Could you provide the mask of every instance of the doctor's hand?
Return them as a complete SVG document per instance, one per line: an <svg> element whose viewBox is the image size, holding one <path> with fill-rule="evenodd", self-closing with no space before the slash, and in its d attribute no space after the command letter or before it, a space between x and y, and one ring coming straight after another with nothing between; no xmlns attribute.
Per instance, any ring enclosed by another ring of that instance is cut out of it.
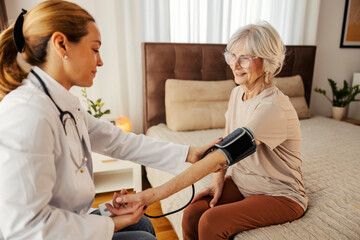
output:
<svg viewBox="0 0 360 240"><path fill-rule="evenodd" d="M115 216L111 216L112 219L115 225L114 230L114 232L116 232L128 226L135 224L139 221L141 217L144 213L144 206L142 205L132 212L127 214Z"/></svg>
<svg viewBox="0 0 360 240"><path fill-rule="evenodd" d="M197 147L189 147L189 150L188 155L186 161L193 164L197 162L201 156L207 149L211 147L217 143L221 142L223 139L224 138L219 138L211 143L211 144L203 146Z"/></svg>

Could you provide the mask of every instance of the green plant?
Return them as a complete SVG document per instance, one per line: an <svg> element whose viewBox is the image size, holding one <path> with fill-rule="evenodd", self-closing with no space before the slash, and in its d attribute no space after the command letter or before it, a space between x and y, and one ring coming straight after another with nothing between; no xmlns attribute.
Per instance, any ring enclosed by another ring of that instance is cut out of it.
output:
<svg viewBox="0 0 360 240"><path fill-rule="evenodd" d="M84 88L80 91L82 91L82 95L86 100L86 102L88 106L87 112L92 115L96 118L100 118L105 114L110 114L110 110L108 109L104 111L102 111L102 107L104 106L104 103L100 102L103 100L101 98L97 99L96 102L93 101L89 99L86 90L86 88Z"/></svg>
<svg viewBox="0 0 360 240"><path fill-rule="evenodd" d="M346 107L350 102L355 101L360 101L360 99L355 99L356 95L360 93L360 85L356 85L350 88L346 80L344 80L344 84L343 88L339 89L337 87L337 83L331 79L328 79L329 84L332 90L332 94L333 96L331 100L326 94L326 91L322 89L318 88L315 88L314 91L318 93L322 94L331 102L333 106L340 107Z"/></svg>

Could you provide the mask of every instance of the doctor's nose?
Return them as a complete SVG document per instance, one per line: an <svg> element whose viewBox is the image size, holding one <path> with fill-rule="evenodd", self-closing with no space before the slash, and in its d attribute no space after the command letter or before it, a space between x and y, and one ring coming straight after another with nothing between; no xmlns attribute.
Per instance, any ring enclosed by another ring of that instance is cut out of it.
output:
<svg viewBox="0 0 360 240"><path fill-rule="evenodd" d="M100 58L100 54L97 60L97 66L101 67L102 65L103 67L103 62L101 56Z"/></svg>

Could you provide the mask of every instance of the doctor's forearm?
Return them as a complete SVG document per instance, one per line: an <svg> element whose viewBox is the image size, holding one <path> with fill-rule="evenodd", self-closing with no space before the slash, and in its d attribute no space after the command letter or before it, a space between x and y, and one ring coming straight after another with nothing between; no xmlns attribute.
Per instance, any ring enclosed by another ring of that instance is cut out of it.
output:
<svg viewBox="0 0 360 240"><path fill-rule="evenodd" d="M146 205L150 205L154 202L164 199L177 192L187 187L213 172L223 168L226 163L226 159L224 155L219 151L210 152L206 157L201 160L197 162L175 177L167 182L153 189L150 199L151 203L147 203Z"/></svg>

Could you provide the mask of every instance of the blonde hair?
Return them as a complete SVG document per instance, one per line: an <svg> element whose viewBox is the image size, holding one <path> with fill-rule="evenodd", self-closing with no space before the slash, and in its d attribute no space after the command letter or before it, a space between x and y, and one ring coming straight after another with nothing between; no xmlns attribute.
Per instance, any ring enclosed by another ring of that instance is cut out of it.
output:
<svg viewBox="0 0 360 240"><path fill-rule="evenodd" d="M245 51L250 55L259 57L263 59L263 64L265 75L265 84L273 84L273 78L281 71L285 57L285 51L286 49L277 31L268 22L264 21L256 24L251 24L244 26L236 31L231 37L227 45L227 50L232 52L241 46L244 47Z"/></svg>
<svg viewBox="0 0 360 240"><path fill-rule="evenodd" d="M67 37L69 41L75 43L79 42L82 37L88 34L86 26L89 21L95 22L94 18L85 10L76 4L60 0L50 0L40 3L24 15L24 21L22 30L25 42L22 52L22 56L25 61L31 65L38 66L46 62L47 50L47 45L53 33L57 31L62 33ZM7 94L19 86L28 73L20 66L17 60L18 51L15 45L13 35L14 24L13 24L0 34L0 101Z"/></svg>

